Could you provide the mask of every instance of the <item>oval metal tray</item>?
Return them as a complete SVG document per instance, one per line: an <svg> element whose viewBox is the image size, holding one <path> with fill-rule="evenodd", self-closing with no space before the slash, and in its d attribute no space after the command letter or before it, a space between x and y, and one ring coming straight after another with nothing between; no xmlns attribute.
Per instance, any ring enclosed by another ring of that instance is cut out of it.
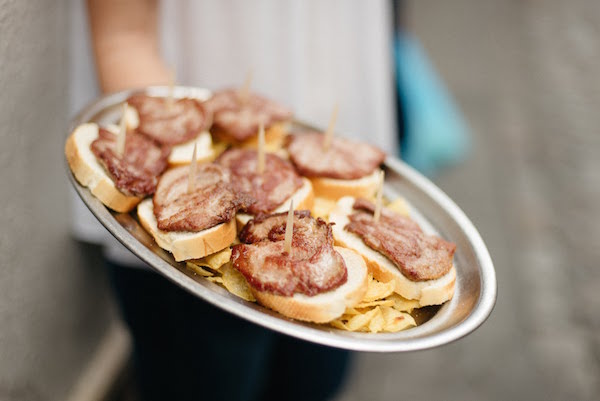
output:
<svg viewBox="0 0 600 401"><path fill-rule="evenodd" d="M112 212L76 181L67 164L67 175L84 203L111 234L132 252L158 272L189 292L230 313L270 329L315 343L352 350L376 352L397 352L429 349L454 341L472 332L484 322L491 312L495 303L497 287L495 273L491 258L481 237L471 222L455 203L429 180L402 162L389 156L385 161L386 177L385 195L390 199L402 194L414 207L412 215L427 232L434 232L457 244L454 262L457 270L456 290L453 299L445 304L427 321L420 326L397 333L355 333L338 330L325 325L305 323L286 318L257 304L242 300L216 284L195 275L185 267L185 263L177 263L168 252L161 250L132 215ZM120 104L134 92L142 92L156 96L167 96L169 89L165 87L149 87L142 91L126 91L104 96L86 108L74 119L72 128L86 122L96 122L101 125L117 122L120 115ZM210 96L210 90L180 86L173 89L174 97L194 97L204 100ZM308 126L301 123L294 123L299 128Z"/></svg>

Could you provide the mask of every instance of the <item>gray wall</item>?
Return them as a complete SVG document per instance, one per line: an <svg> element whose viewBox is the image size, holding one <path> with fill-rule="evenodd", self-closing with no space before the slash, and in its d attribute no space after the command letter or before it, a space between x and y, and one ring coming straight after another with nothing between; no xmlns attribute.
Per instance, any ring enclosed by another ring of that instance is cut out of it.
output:
<svg viewBox="0 0 600 401"><path fill-rule="evenodd" d="M93 261L96 250L78 245L69 238L67 182L65 178L63 148L68 122L67 84L69 79L67 57L68 10L65 2L38 1L34 2L0 0L0 90L2 102L0 111L0 400L63 400L104 332L109 319L105 272Z"/></svg>

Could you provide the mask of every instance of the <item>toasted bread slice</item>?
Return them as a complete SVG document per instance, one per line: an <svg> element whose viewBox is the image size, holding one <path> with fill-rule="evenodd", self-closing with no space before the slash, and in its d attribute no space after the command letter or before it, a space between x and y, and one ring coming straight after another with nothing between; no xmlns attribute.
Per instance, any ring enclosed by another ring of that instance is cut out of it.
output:
<svg viewBox="0 0 600 401"><path fill-rule="evenodd" d="M276 213L288 211L292 200L294 203L294 210L310 210L313 206L314 196L311 183L307 178L303 178L303 185L289 198L273 211L270 213ZM236 216L238 226L238 230L240 230L255 216L245 213L238 213Z"/></svg>
<svg viewBox="0 0 600 401"><path fill-rule="evenodd" d="M347 308L357 305L363 298L368 286L368 273L365 263L358 253L349 249L334 247L343 258L347 267L348 277L347 282L333 290L313 296L309 296L302 294L295 294L291 297L283 296L257 290L251 287L251 291L259 303L288 317L299 320L323 323L331 321L341 316Z"/></svg>
<svg viewBox="0 0 600 401"><path fill-rule="evenodd" d="M336 244L356 251L362 256L374 278L383 282L393 281L395 285L395 292L408 299L418 300L421 306L442 304L453 297L456 277L456 270L454 266L443 276L435 280L419 281L412 281L405 277L389 258L367 246L359 236L344 229L349 221L348 217L353 211L354 197L344 197L337 202L336 206L329 216L329 221L335 224L332 228Z"/></svg>
<svg viewBox="0 0 600 401"><path fill-rule="evenodd" d="M370 174L364 177L358 179L350 180L339 179L320 177L311 178L311 182L316 196L324 198L336 200L342 197L346 196L361 197L369 199L374 197L376 192L379 181L379 175L381 170L377 168Z"/></svg>
<svg viewBox="0 0 600 401"><path fill-rule="evenodd" d="M172 253L176 261L201 258L221 250L231 245L234 241L237 235L235 218L229 221L199 232L169 232L158 229L153 207L153 202L150 197L138 205L137 212L139 220L142 225L154 238L157 244L162 248Z"/></svg>
<svg viewBox="0 0 600 401"><path fill-rule="evenodd" d="M90 146L98 137L99 127L94 123L88 123L78 126L68 138L65 147L65 154L70 167L78 182L89 189L93 195L97 198L107 207L118 212L128 212L134 208L142 199L141 197L132 196L124 194L116 188L114 182L92 152Z"/></svg>

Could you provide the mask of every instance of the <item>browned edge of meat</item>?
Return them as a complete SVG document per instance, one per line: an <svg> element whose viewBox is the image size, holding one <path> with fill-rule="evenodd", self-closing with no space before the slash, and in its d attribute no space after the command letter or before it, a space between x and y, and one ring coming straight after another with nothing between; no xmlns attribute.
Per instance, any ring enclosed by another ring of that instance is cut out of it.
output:
<svg viewBox="0 0 600 401"><path fill-rule="evenodd" d="M218 157L215 163L227 168L231 171L231 183L237 190L247 192L257 201L249 206L246 211L251 214L268 213L274 210L293 195L303 185L303 181L289 162L276 155L269 153L265 154L265 168L262 174L257 174L258 162L258 154L256 150L234 148L230 148Z"/></svg>
<svg viewBox="0 0 600 401"><path fill-rule="evenodd" d="M287 222L287 212L269 215L262 215L249 222L240 233L240 240L244 243L233 246L231 259L234 267L243 275L251 286L257 290L285 296L292 296L296 293L312 296L333 290L346 282L348 274L344 260L333 247L333 238L331 225L319 218L314 220L309 211L295 211L291 255L284 251L284 239Z"/></svg>
<svg viewBox="0 0 600 401"><path fill-rule="evenodd" d="M373 173L385 159L385 153L374 146L361 142L337 136L334 136L328 149L324 147L325 135L315 131L307 131L290 135L287 139L286 147L292 162L301 175L308 177L321 177L348 180L358 179Z"/></svg>
<svg viewBox="0 0 600 401"><path fill-rule="evenodd" d="M155 97L139 94L134 95L127 99L128 104L135 108L139 116L139 126L136 130L162 144L173 146L190 141L196 137L204 130L209 129L210 119L201 102L195 99L189 98L174 99L172 104L169 106L167 98L161 97Z"/></svg>
<svg viewBox="0 0 600 401"><path fill-rule="evenodd" d="M155 192L159 176L167 167L170 148L158 145L153 141L135 131L128 131L126 135L125 150L122 158L116 152L117 140L117 135L103 128L99 128L98 137L90 146L92 151L100 163L106 170L113 180L117 189L129 196L143 196L150 195Z"/></svg>
<svg viewBox="0 0 600 401"><path fill-rule="evenodd" d="M266 129L279 122L289 121L292 116L291 110L275 102L252 92L246 101L241 100L238 89L226 89L214 93L204 104L205 109L212 115L213 124L211 128L211 133L220 140L232 143L240 143L257 135L261 122Z"/></svg>
<svg viewBox="0 0 600 401"><path fill-rule="evenodd" d="M187 193L188 186L189 166L184 166L167 171L160 179L153 199L154 211L159 229L167 231L199 232L231 220L239 209L248 207L254 200L245 193L234 189L230 182L230 173L220 166L211 163L198 166L195 178L195 191Z"/></svg>
<svg viewBox="0 0 600 401"><path fill-rule="evenodd" d="M403 275L412 281L422 281L438 279L449 272L453 265L453 256L456 248L455 244L444 240L436 236L424 234L418 224L408 217L397 214L383 207L379 222L375 222L373 216L375 207L372 202L362 199L357 199L353 207L355 212L349 216L350 222L346 225L345 229L360 236L367 246L387 256L399 269Z"/></svg>

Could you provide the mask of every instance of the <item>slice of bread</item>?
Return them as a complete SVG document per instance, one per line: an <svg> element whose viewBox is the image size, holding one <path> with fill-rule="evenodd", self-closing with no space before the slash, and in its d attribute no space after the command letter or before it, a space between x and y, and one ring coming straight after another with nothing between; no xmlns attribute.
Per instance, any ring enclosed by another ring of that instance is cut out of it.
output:
<svg viewBox="0 0 600 401"><path fill-rule="evenodd" d="M299 320L323 323L331 321L341 316L348 307L353 307L361 301L366 293L368 272L365 263L358 253L349 249L335 247L345 261L348 273L347 282L333 290L313 296L309 296L302 294L295 294L291 297L283 296L257 290L250 287L253 294L259 303L288 317Z"/></svg>
<svg viewBox="0 0 600 401"><path fill-rule="evenodd" d="M169 232L158 229L156 220L153 209L153 202L150 197L138 205L137 212L139 220L142 225L154 238L157 244L162 248L172 253L176 261L201 258L219 251L231 245L234 241L237 235L235 218L229 221L199 232Z"/></svg>
<svg viewBox="0 0 600 401"><path fill-rule="evenodd" d="M336 200L342 197L346 196L361 197L369 199L374 197L379 183L379 175L381 170L377 168L370 174L362 178L351 180L347 180L321 177L311 178L312 185L316 196Z"/></svg>
<svg viewBox="0 0 600 401"><path fill-rule="evenodd" d="M456 270L454 265L450 271L438 279L425 281L412 281L405 277L389 258L379 252L368 247L358 235L347 231L343 228L349 223L348 217L353 211L353 206L355 199L351 197L344 197L337 202L336 206L329 216L329 221L335 224L332 228L336 244L357 251L364 259L374 278L383 282L393 281L395 285L395 292L408 299L418 300L421 306L442 304L453 297L456 277Z"/></svg>
<svg viewBox="0 0 600 401"><path fill-rule="evenodd" d="M173 147L169 156L168 162L170 167L175 167L190 164L191 162L194 145L196 144L197 148L196 152L197 162L199 163L210 162L217 156L213 148L212 139L210 133L205 131L198 135L198 137L192 140Z"/></svg>
<svg viewBox="0 0 600 401"><path fill-rule="evenodd" d="M312 209L314 198L313 189L311 183L307 178L303 178L303 185L289 198L273 211L270 213L276 213L288 211L292 200L294 203L294 210L308 210ZM236 216L238 226L238 230L240 230L255 216L245 213L238 213Z"/></svg>
<svg viewBox="0 0 600 401"><path fill-rule="evenodd" d="M99 129L96 123L86 123L77 127L69 137L65 145L65 154L70 167L78 182L89 189L93 195L97 198L107 207L118 212L128 212L134 208L142 199L141 197L131 196L124 194L117 189L113 181L91 150L90 146L94 140L98 138L98 133ZM114 129L114 127L106 127L109 129Z"/></svg>

